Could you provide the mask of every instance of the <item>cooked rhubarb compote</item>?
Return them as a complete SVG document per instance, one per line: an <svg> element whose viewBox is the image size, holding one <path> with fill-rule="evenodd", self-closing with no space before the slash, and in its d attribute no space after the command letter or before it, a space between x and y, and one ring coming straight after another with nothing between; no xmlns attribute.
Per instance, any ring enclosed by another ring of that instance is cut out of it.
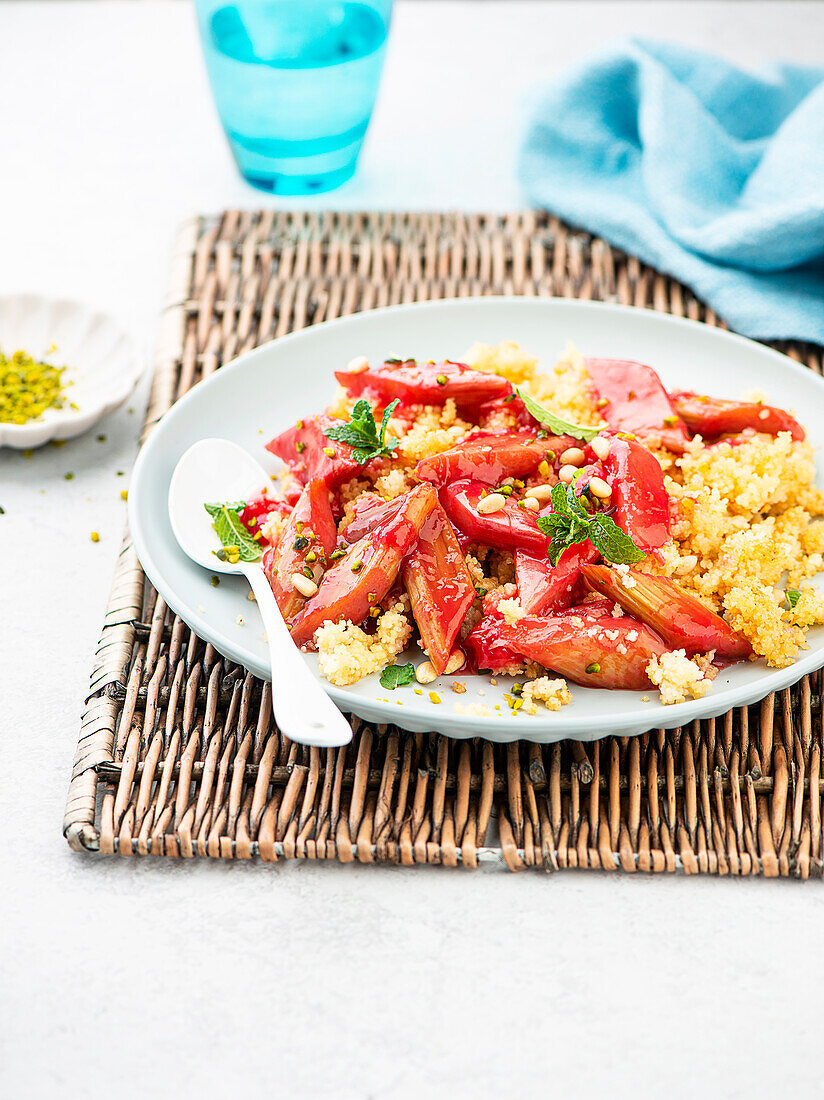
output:
<svg viewBox="0 0 824 1100"><path fill-rule="evenodd" d="M356 360L334 374L339 387L325 411L310 411L267 445L285 465L276 499L251 500L238 515L263 552L263 566L297 646L318 652L320 673L338 686L378 672L387 691L401 686L440 703L444 686L461 693L468 675L515 675L506 697L511 709L527 715L566 706L573 697L567 684L647 692L656 687L667 704L705 695L720 667L761 657L772 667L786 666L805 648L805 629L824 621L824 601L808 580L822 569L824 494L814 486L813 450L795 416L761 398L730 401L685 391L667 392L651 366L625 360L585 359L570 347L548 373L513 343L471 347L462 361ZM415 644L424 652L416 667L399 656Z"/></svg>

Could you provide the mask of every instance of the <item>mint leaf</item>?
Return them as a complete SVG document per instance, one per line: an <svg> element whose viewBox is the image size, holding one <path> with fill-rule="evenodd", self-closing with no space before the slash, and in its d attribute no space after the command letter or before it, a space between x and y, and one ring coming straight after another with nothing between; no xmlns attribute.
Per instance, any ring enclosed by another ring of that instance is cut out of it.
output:
<svg viewBox="0 0 824 1100"><path fill-rule="evenodd" d="M411 662L405 665L400 665L396 664L387 666L381 674L380 679L381 686L389 690L393 690L400 686L406 686L414 680L415 676L415 667Z"/></svg>
<svg viewBox="0 0 824 1100"><path fill-rule="evenodd" d="M246 506L244 501L232 503L220 503L204 504L204 508L213 519L213 527L224 550L231 551L237 550L238 556L233 561L253 562L260 560L262 555L261 547L241 521L240 513ZM228 561L233 559L227 555Z"/></svg>
<svg viewBox="0 0 824 1100"><path fill-rule="evenodd" d="M574 512L572 510L578 506L573 494L571 498L564 483L559 481L551 490L551 500L553 512L558 516L571 519Z"/></svg>
<svg viewBox="0 0 824 1100"><path fill-rule="evenodd" d="M550 540L547 553L551 565L556 566L562 554L568 547L590 539L604 560L617 564L631 564L641 560L646 556L625 532L607 514L598 512L589 513L584 509L579 496L576 496L574 485L568 485L558 482L552 489L551 497L552 511L546 515L536 517L537 526Z"/></svg>
<svg viewBox="0 0 824 1100"><path fill-rule="evenodd" d="M217 517L224 508L230 511L239 513L247 506L245 501L222 504L205 504L204 507L211 516Z"/></svg>
<svg viewBox="0 0 824 1100"><path fill-rule="evenodd" d="M605 560L617 564L630 564L638 562L644 559L645 555L634 543L630 537L609 517L603 514L597 513L590 518L588 535L593 544Z"/></svg>
<svg viewBox="0 0 824 1100"><path fill-rule="evenodd" d="M531 397L520 387L515 386L515 391L521 399L529 412L540 424L558 435L568 435L585 441L589 441L599 434L600 429L575 425L565 421L553 413Z"/></svg>
<svg viewBox="0 0 824 1100"><path fill-rule="evenodd" d="M400 403L397 398L385 409L379 433L370 402L361 398L353 407L350 421L340 427L327 429L326 434L330 439L353 446L353 457L360 466L374 458L381 457L392 457L398 445L398 440L386 443L386 433L388 422L394 409Z"/></svg>
<svg viewBox="0 0 824 1100"><path fill-rule="evenodd" d="M794 609L801 595L800 590L787 590L786 595L790 609Z"/></svg>
<svg viewBox="0 0 824 1100"><path fill-rule="evenodd" d="M385 440L388 423L394 410L399 403L399 399L395 399L385 410L383 415L379 439L382 445L385 445ZM397 447L397 442L395 442L394 447Z"/></svg>

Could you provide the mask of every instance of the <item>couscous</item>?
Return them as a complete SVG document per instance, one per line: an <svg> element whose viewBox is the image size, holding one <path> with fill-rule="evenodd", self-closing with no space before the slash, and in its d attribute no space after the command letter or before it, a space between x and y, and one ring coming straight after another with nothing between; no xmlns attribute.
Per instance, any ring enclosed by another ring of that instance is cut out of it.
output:
<svg viewBox="0 0 824 1100"><path fill-rule="evenodd" d="M513 711L556 710L572 701L567 681L592 687L658 691L663 704L704 696L721 667L762 657L774 668L795 660L810 626L824 622L824 599L809 582L824 566L824 493L815 487L812 447L794 416L755 397L735 402L665 390L653 368L634 362L584 358L571 346L547 374L514 343L470 348L463 363L388 360L374 365L362 358L335 374L340 388L325 412L302 419L267 445L285 464L279 496L209 507L226 554L260 558L296 644L318 652L320 673L335 685L347 685L378 671L389 690L416 682L441 688L440 677L451 676L458 694L472 673L516 675L520 681L506 698ZM416 665L395 663L415 639L426 659ZM482 705L454 703L458 713L492 712Z"/></svg>

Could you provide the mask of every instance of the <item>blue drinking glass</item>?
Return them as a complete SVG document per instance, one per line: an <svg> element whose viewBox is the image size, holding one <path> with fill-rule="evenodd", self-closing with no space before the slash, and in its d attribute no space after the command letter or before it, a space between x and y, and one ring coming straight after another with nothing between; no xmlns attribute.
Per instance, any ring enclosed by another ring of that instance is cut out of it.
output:
<svg viewBox="0 0 824 1100"><path fill-rule="evenodd" d="M194 0L208 74L221 121L241 173L254 186L282 195L304 195L334 189L352 176L375 101L384 59L393 0Z"/></svg>

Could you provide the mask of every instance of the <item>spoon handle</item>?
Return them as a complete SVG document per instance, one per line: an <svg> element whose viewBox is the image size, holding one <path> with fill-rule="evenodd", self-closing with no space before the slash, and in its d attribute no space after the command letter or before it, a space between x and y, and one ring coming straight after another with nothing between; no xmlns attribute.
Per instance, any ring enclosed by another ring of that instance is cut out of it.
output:
<svg viewBox="0 0 824 1100"><path fill-rule="evenodd" d="M292 640L267 579L260 566L251 565L243 570L255 596L267 636L272 674L272 702L275 720L282 733L294 742L318 747L341 746L349 743L352 738L352 731L348 721L322 689Z"/></svg>

